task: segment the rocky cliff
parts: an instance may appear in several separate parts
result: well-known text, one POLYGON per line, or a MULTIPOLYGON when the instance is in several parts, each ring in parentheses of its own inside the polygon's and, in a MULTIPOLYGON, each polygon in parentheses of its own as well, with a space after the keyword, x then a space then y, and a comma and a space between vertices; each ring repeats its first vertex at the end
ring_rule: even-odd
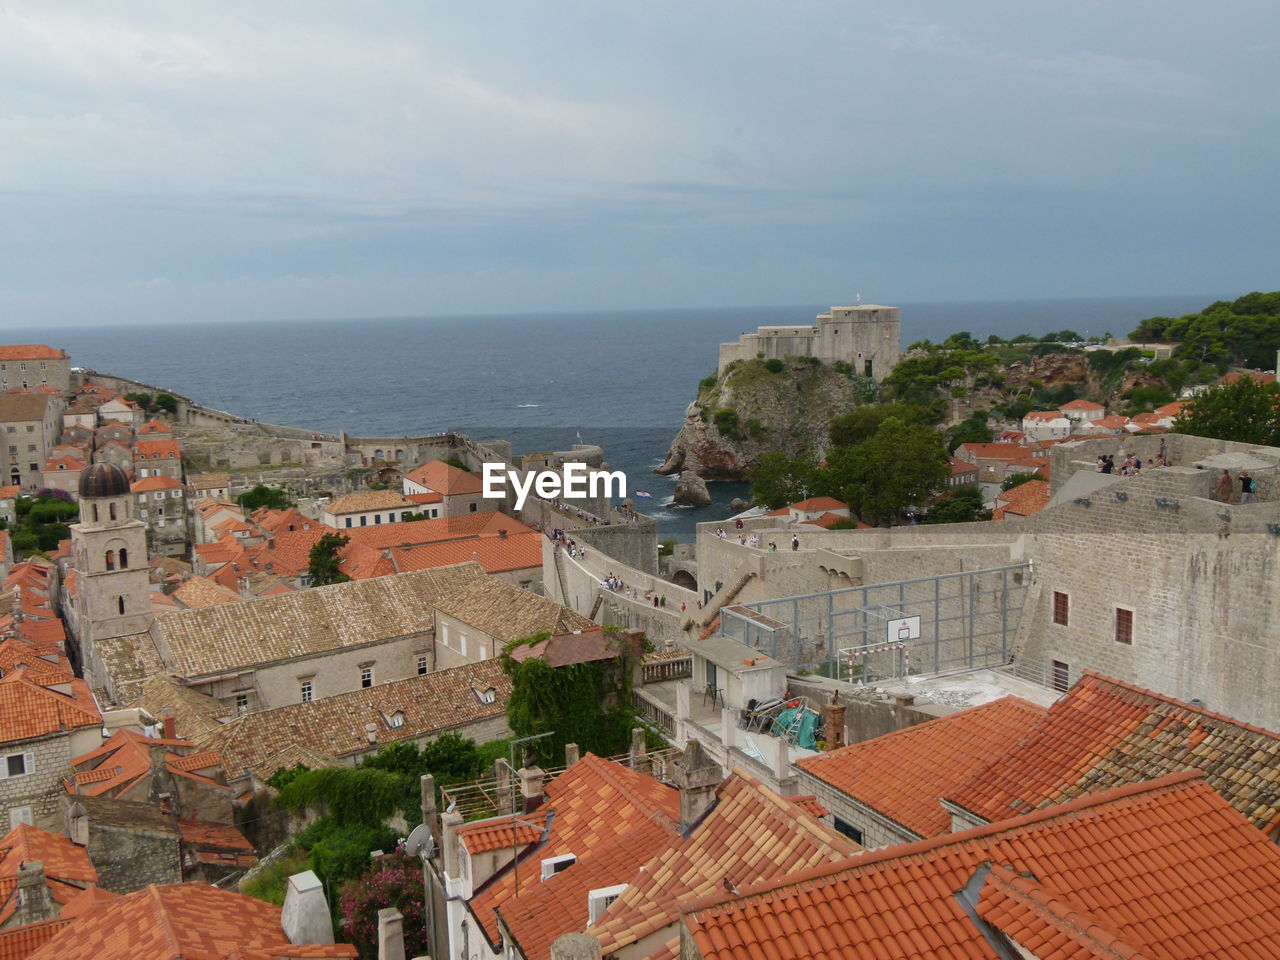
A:
POLYGON ((828 443, 828 422, 857 403, 858 387, 848 374, 832 366, 805 359, 784 362, 754 360, 736 363, 722 376, 703 381, 697 399, 687 407, 685 421, 670 446, 666 459, 656 472, 667 475, 690 471, 707 480, 742 481, 763 454, 778 450, 792 457, 801 453, 822 454, 828 443))

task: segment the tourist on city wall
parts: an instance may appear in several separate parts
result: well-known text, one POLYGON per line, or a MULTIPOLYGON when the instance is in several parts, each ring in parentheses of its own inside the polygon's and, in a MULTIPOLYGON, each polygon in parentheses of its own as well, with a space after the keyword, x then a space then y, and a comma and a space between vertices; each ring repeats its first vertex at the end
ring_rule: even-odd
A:
POLYGON ((1247 470, 1241 472, 1238 479, 1240 484, 1241 492, 1241 503, 1245 504, 1253 502, 1255 490, 1255 481, 1250 475, 1247 470))
POLYGON ((1230 503, 1232 499, 1233 487, 1233 481, 1228 470, 1224 468, 1218 484, 1217 493, 1217 498, 1225 503, 1230 503))

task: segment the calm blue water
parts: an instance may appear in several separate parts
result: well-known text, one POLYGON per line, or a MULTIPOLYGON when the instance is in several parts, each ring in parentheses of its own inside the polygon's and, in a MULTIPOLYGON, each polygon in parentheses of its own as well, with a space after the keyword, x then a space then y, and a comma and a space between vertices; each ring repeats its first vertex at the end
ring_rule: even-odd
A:
MULTIPOLYGON (((696 522, 724 518, 729 500, 746 492, 743 485, 713 484, 714 505, 695 510, 666 508, 675 480, 654 475, 700 380, 715 370, 718 344, 765 323, 809 323, 827 304, 787 307, 276 322, 229 322, 201 327, 134 325, 4 329, 7 342, 41 342, 65 348, 79 365, 167 387, 209 405, 267 422, 367 436, 416 435, 454 428, 478 438, 511 438, 518 452, 564 448, 580 434, 584 441, 603 445, 612 467, 626 471, 630 487, 650 491, 655 499, 637 505, 660 520, 662 535, 688 539, 696 522)), ((1218 298, 1209 296, 1113 299, 902 304, 902 344, 966 329, 980 337, 1073 328, 1082 333, 1127 333, 1140 318, 1194 312, 1218 298)))

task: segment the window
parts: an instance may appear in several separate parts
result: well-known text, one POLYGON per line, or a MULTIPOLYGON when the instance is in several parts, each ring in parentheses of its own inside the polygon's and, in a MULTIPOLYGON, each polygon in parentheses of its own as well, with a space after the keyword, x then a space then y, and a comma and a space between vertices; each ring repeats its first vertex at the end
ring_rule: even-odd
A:
POLYGON ((0 770, 0 779, 8 779, 26 775, 34 772, 35 764, 35 757, 33 753, 18 753, 6 756, 0 770))
POLYGON ((108 505, 109 519, 113 521, 117 520, 117 511, 116 504, 113 502, 108 505))
POLYGON ((125 599, 123 595, 117 597, 117 605, 119 615, 124 615, 125 611, 125 599))
POLYGON ((345 518, 345 527, 350 528, 352 527, 352 518, 349 516, 345 518))
POLYGON ((33 818, 30 805, 10 808, 10 825, 11 829, 24 824, 29 826, 33 826, 33 818))
POLYGON ((362 667, 360 670, 360 686, 367 689, 373 685, 373 671, 372 667, 362 667))
POLYGON ((381 525, 382 521, 382 514, 375 514, 374 521, 375 525, 381 525))
POLYGON ((1069 687, 1069 668, 1067 663, 1054 660, 1052 663, 1052 685, 1053 689, 1059 692, 1066 692, 1069 687))
POLYGON ((146 509, 140 509, 140 518, 144 520, 148 518, 148 513, 146 509))
POLYGON ((1120 643, 1132 645, 1133 611, 1125 608, 1117 607, 1115 611, 1115 640, 1120 643))
POLYGON ((105 570, 115 570, 115 553, 111 550, 105 551, 105 570))
POLYGON ((1053 594, 1053 623, 1060 625, 1068 625, 1069 602, 1068 595, 1061 592, 1055 591, 1053 594))
POLYGON ((170 499, 179 499, 182 495, 182 491, 179 489, 173 489, 170 493, 170 499))
POLYGON ((29 470, 34 472, 39 469, 39 465, 36 463, 29 463, 28 466, 29 470))
POLYGON ((158 491, 153 494, 153 499, 159 501, 164 499, 164 491, 158 491))
POLYGON ((34 424, 27 424, 25 430, 29 433, 33 433, 35 429, 34 424))
POLYGON ((312 702, 313 692, 313 685, 311 680, 305 680, 300 682, 300 689, 301 703, 312 702))
POLYGON ((248 703, 249 701, 248 694, 235 694, 235 707, 238 714, 242 714, 248 711, 248 703))
POLYGON ((119 552, 119 559, 120 569, 128 569, 128 553, 127 548, 121 548, 119 552))
POLYGON ((861 844, 863 843, 863 831, 837 816, 833 818, 836 831, 846 836, 855 842, 861 844))
POLYGON ((27 449, 28 452, 35 452, 36 448, 36 444, 28 444, 27 449))
POLYGON ((360 515, 360 526, 362 527, 367 525, 368 518, 367 515, 360 515))
MULTIPOLYGON (((138 497, 139 503, 146 503, 146 495, 141 493, 138 497)), ((145 471, 144 474, 145 477, 145 471)))
POLYGON ((473 501, 469 506, 470 512, 477 512, 478 505, 473 501))
POLYGON ((429 672, 428 661, 428 657, 424 655, 417 656, 417 675, 424 675, 429 672))
POLYGON ((404 723, 404 714, 398 710, 388 715, 384 715, 387 726, 394 729, 403 727, 404 723))

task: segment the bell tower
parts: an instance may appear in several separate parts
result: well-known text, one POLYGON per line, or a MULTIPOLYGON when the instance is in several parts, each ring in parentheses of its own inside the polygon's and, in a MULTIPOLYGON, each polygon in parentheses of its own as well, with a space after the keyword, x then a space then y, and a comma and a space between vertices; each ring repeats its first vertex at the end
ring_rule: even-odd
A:
POLYGON ((86 673, 99 666, 94 650, 95 641, 147 632, 152 620, 145 524, 135 517, 129 478, 117 465, 98 462, 82 473, 79 485, 80 519, 70 527, 73 544, 73 564, 76 575, 76 590, 71 602, 75 612, 74 620, 86 673))

